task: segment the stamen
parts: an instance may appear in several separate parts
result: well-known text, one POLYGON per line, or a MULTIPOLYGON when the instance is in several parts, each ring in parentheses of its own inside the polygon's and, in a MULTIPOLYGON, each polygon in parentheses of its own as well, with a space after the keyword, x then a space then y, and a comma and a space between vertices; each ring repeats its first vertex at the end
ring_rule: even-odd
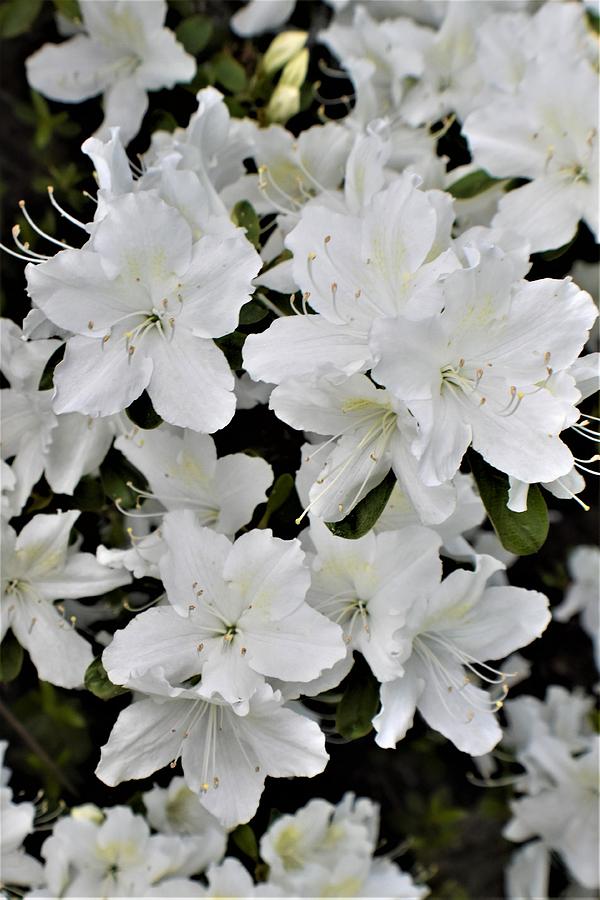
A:
POLYGON ((28 242, 24 243, 19 240, 20 228, 19 224, 15 224, 12 229, 12 236, 15 243, 22 251, 33 259, 46 260, 50 258, 48 255, 40 254, 30 249, 30 246, 28 242))
POLYGON ((76 249, 67 243, 47 234, 40 228, 35 223, 28 212, 26 206, 25 201, 21 200, 18 204, 21 210, 23 215, 30 226, 35 232, 45 239, 63 249, 76 249))
POLYGON ((52 206, 58 211, 61 216, 65 218, 74 225, 89 234, 88 230, 84 224, 66 211, 59 205, 54 196, 54 188, 50 184, 47 188, 48 195, 52 206))

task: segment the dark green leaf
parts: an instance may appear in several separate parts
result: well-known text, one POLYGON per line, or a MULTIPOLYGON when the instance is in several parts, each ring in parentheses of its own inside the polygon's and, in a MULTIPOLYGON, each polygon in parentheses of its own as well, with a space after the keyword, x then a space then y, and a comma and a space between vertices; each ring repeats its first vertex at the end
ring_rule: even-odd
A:
POLYGON ((242 824, 237 826, 233 832, 231 832, 230 837, 234 844, 247 856, 256 863, 258 860, 258 846, 256 837, 251 827, 247 824, 242 824))
POLYGON ((586 11, 588 24, 591 29, 597 34, 600 33, 600 17, 595 9, 588 8, 586 11))
POLYGON ((184 47, 187 52, 195 56, 201 52, 206 47, 210 40, 213 32, 213 25, 211 19, 199 14, 195 14, 184 20, 179 24, 175 32, 177 39, 184 47))
POLYGON ((12 681, 19 675, 23 661, 23 649, 10 629, 6 635, 0 646, 0 682, 6 683, 12 681))
POLYGON ((478 170, 459 179, 447 188, 448 192, 457 199, 470 199, 486 191, 502 180, 491 177, 488 173, 483 170, 478 170))
POLYGON ((518 555, 529 555, 537 552, 546 540, 549 526, 547 509, 545 501, 538 485, 530 485, 527 500, 527 511, 519 513, 514 512, 507 508, 509 485, 508 476, 487 464, 479 454, 470 448, 468 452, 468 459, 484 505, 497 535, 505 549, 518 555))
POLYGON ((54 369, 63 358, 66 344, 61 344, 51 355, 46 364, 38 385, 38 390, 50 390, 53 386, 53 379, 54 369))
POLYGON ((336 729, 338 733, 349 740, 355 740, 368 734, 372 729, 372 720, 379 708, 379 684, 366 663, 361 656, 357 655, 352 669, 347 681, 347 685, 336 712, 336 729))
POLYGON ((42 7, 42 0, 8 0, 0 9, 0 36, 6 38, 12 38, 24 33, 32 26, 42 7))
POLYGON ((147 391, 144 391, 125 411, 129 419, 140 428, 147 430, 153 429, 159 426, 163 420, 159 414, 155 411, 147 391))
POLYGON ((382 513, 385 507, 396 482, 396 477, 391 469, 384 480, 367 494, 344 519, 338 522, 326 522, 327 526, 334 535, 348 539, 358 539, 370 531, 382 513))
POLYGON ((57 11, 67 18, 73 21, 81 20, 81 18, 78 0, 54 0, 54 5, 57 11))
POLYGON ((252 205, 247 200, 242 200, 235 204, 231 214, 231 218, 234 224, 245 229, 249 241, 257 248, 260 242, 260 224, 259 219, 252 205))
POLYGON ((268 315, 268 309, 262 304, 255 301, 250 301, 242 307, 240 314, 240 325, 248 325, 256 323, 260 321, 268 315))
POLYGON ((84 476, 79 482, 75 489, 72 499, 73 501, 73 507, 82 511, 97 511, 101 510, 105 503, 105 494, 101 483, 98 478, 90 476, 84 476))
POLYGON ((241 92, 247 87, 247 77, 244 69, 239 62, 227 53, 222 53, 213 58, 212 62, 216 79, 222 86, 232 93, 236 94, 241 92))
POLYGON ((276 479, 268 497, 265 511, 257 527, 260 528, 266 528, 271 517, 277 510, 281 508, 288 498, 294 488, 294 477, 288 473, 284 473, 276 479))
POLYGON ((137 487, 143 486, 143 479, 139 472, 127 461, 123 455, 113 448, 111 448, 100 468, 102 484, 106 495, 114 501, 119 501, 119 505, 128 509, 134 507, 139 496, 129 485, 133 484, 137 487))
POLYGON ((101 658, 97 657, 88 667, 85 673, 84 682, 86 689, 99 698, 103 700, 107 700, 127 692, 126 688, 114 684, 110 681, 102 663, 101 658))
POLYGON ((215 340, 215 344, 223 351, 232 370, 238 370, 242 368, 242 349, 247 335, 239 331, 236 331, 215 340))

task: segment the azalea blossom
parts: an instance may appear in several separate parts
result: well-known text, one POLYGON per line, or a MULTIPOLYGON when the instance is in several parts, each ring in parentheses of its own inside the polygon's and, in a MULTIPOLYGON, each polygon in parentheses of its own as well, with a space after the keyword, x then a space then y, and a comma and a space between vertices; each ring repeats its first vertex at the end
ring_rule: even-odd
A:
POLYGON ((4 739, 0 743, 0 764, 1 770, 0 793, 0 817, 2 824, 0 836, 0 869, 2 886, 9 885, 24 887, 36 886, 43 883, 44 875, 41 864, 24 850, 22 845, 26 836, 34 831, 35 806, 28 801, 17 803, 13 802, 13 791, 7 786, 11 774, 10 770, 2 765, 8 744, 4 739))
POLYGON ((25 341, 17 325, 6 318, 0 321, 0 336, 2 343, 2 372, 10 383, 10 388, 2 388, 2 454, 5 459, 14 457, 11 470, 15 483, 11 498, 11 506, 14 515, 22 509, 34 486, 43 474, 54 492, 72 495, 81 477, 94 471, 103 460, 112 442, 117 426, 116 422, 110 418, 95 420, 78 413, 56 415, 52 409, 52 389, 39 390, 38 386, 46 364, 52 355, 61 345, 60 340, 46 340, 25 341))
POLYGON ((573 877, 586 888, 597 888, 600 880, 597 849, 600 841, 598 830, 598 756, 600 737, 592 737, 587 751, 579 756, 572 756, 566 746, 558 739, 542 734, 533 740, 529 747, 529 757, 535 761, 535 766, 544 770, 549 780, 547 786, 529 796, 524 796, 510 803, 513 817, 504 830, 504 836, 513 841, 522 841, 535 836, 541 837, 547 846, 560 853, 573 877))
POLYGON ((249 820, 257 809, 266 777, 314 776, 324 769, 328 757, 324 747, 324 737, 317 724, 305 717, 283 707, 281 694, 265 684, 258 687, 248 702, 230 705, 217 697, 206 699, 200 684, 195 687, 170 687, 159 668, 152 677, 146 675, 136 687, 148 696, 133 703, 121 712, 102 753, 96 773, 109 786, 133 778, 143 778, 181 757, 184 777, 191 790, 199 793, 201 802, 227 829, 249 820))
POLYGON ((136 487, 139 499, 156 499, 166 510, 193 509, 200 524, 209 525, 219 532, 233 536, 250 519, 256 506, 266 500, 266 492, 273 480, 273 471, 265 460, 240 453, 227 455, 218 459, 214 442, 210 437, 187 429, 182 430, 163 425, 159 428, 145 432, 134 431, 118 438, 114 445, 142 474, 149 483, 149 491, 136 487))
POLYGON ((320 798, 312 800, 294 814, 280 816, 261 837, 260 848, 261 856, 269 865, 268 885, 278 888, 278 896, 310 897, 323 896, 409 898, 419 900, 429 893, 426 887, 418 885, 394 863, 386 859, 373 857, 378 836, 379 822, 379 807, 367 798, 357 798, 348 792, 336 806, 320 798))
POLYGON ((479 556, 475 571, 456 570, 441 582, 425 600, 419 600, 406 609, 406 622, 396 636, 405 649, 400 659, 404 672, 401 678, 383 683, 380 692, 382 708, 372 721, 377 732, 376 742, 383 747, 393 748, 412 725, 417 708, 430 726, 440 732, 463 751, 477 757, 489 751, 501 740, 502 733, 495 716, 505 697, 506 674, 485 663, 486 659, 501 659, 538 637, 550 621, 547 598, 538 592, 512 587, 486 587, 489 576, 503 567, 493 557, 479 556), (477 685, 478 680, 501 690, 493 696, 477 685))
POLYGON ((110 679, 119 684, 141 681, 159 665, 171 684, 179 684, 201 674, 202 693, 207 697, 217 694, 230 703, 247 703, 268 676, 285 681, 310 681, 346 655, 340 628, 309 607, 304 600, 310 579, 298 541, 275 539, 269 530, 253 530, 243 535, 232 545, 226 537, 199 526, 193 512, 183 511, 168 514, 162 530, 168 551, 160 560, 160 570, 170 604, 140 613, 124 630, 117 632, 102 658, 110 679))
POLYGON ((79 553, 68 545, 70 532, 79 516, 79 510, 51 515, 35 515, 17 535, 10 525, 2 523, 2 639, 9 627, 21 645, 28 651, 41 679, 62 687, 75 688, 82 686, 85 671, 93 658, 90 644, 76 632, 74 622, 68 621, 54 604, 56 600, 96 596, 128 583, 130 579, 129 573, 113 571, 99 564, 91 553, 79 553))
POLYGON ((553 53, 545 59, 531 63, 514 94, 496 98, 494 102, 472 112, 465 121, 463 129, 476 164, 497 178, 527 178, 529 183, 504 195, 492 224, 520 232, 528 239, 534 252, 566 245, 574 236, 580 219, 584 220, 597 239, 599 233, 597 203, 598 186, 597 73, 587 60, 573 61, 572 56, 553 53))
POLYGON ((156 786, 142 795, 148 823, 155 830, 164 834, 194 835, 201 839, 195 842, 198 871, 205 869, 209 863, 218 863, 224 855, 227 841, 226 832, 218 822, 202 805, 197 795, 188 788, 183 778, 175 776, 166 789, 156 786))
POLYGON ((306 510, 329 521, 342 520, 369 491, 382 481, 391 468, 414 507, 420 520, 427 524, 442 522, 454 511, 455 493, 452 485, 428 486, 421 479, 418 472, 418 462, 412 451, 412 444, 417 438, 414 421, 401 404, 396 403, 390 392, 379 389, 363 374, 345 378, 338 375, 286 380, 271 393, 270 406, 279 418, 295 427, 333 437, 312 449, 305 458, 315 473, 306 510))
POLYGON ((599 637, 600 615, 600 550, 594 546, 581 546, 574 549, 569 557, 568 566, 571 582, 560 605, 553 610, 553 617, 560 622, 566 622, 577 613, 581 613, 580 620, 582 626, 594 643, 597 668, 600 668, 600 642, 599 637))
POLYGON ((93 231, 90 241, 81 250, 64 250, 45 263, 27 266, 28 291, 35 304, 53 321, 75 333, 67 342, 65 357, 55 371, 55 412, 81 412, 93 416, 106 416, 124 409, 146 389, 157 412, 169 423, 204 432, 217 431, 229 422, 235 410, 234 381, 225 357, 211 339, 235 330, 240 308, 249 298, 250 282, 260 266, 260 259, 241 232, 229 240, 206 235, 194 243, 189 225, 177 210, 163 202, 154 191, 119 195, 93 231))
POLYGON ((449 249, 452 218, 451 198, 440 191, 419 191, 417 176, 407 175, 394 180, 390 186, 376 193, 361 214, 337 213, 323 206, 311 205, 303 210, 300 221, 284 242, 294 255, 293 277, 301 292, 306 316, 278 318, 264 334, 248 336, 243 352, 244 366, 253 379, 279 383, 287 378, 336 371, 348 375, 368 370, 373 364, 373 354, 368 342, 369 331, 375 319, 397 315, 409 307, 422 315, 430 287, 441 275, 459 266, 456 254, 449 249), (287 347, 294 347, 293 354, 285 352, 287 347), (317 314, 309 313, 307 305, 317 314))
POLYGON ((493 466, 525 482, 548 482, 567 474, 573 467, 573 456, 559 436, 564 428, 577 422, 579 414, 572 399, 557 397, 545 386, 550 376, 566 371, 582 350, 597 313, 590 296, 569 281, 546 279, 533 282, 514 279, 514 260, 497 246, 475 252, 472 266, 452 272, 436 288, 438 310, 428 318, 414 319, 402 316, 374 321, 371 333, 371 347, 376 360, 372 376, 407 406, 417 422, 419 433, 411 448, 420 459, 419 472, 424 484, 439 485, 454 476, 470 443, 493 466))
POLYGON ((148 105, 147 91, 173 87, 176 83, 192 81, 196 70, 195 61, 176 40, 173 32, 163 26, 168 7, 164 0, 80 0, 79 6, 84 30, 60 45, 46 44, 26 61, 27 75, 30 86, 50 99, 66 103, 77 103, 102 93, 105 117, 98 134, 105 135, 111 126, 120 126, 126 144, 138 133, 148 105))
POLYGON ((117 806, 103 810, 90 804, 72 809, 70 815, 55 823, 52 835, 44 842, 41 852, 46 862, 44 873, 50 893, 36 892, 33 896, 78 897, 93 897, 200 896, 200 892, 188 877, 202 869, 202 857, 198 852, 198 843, 195 838, 160 834, 151 835, 149 826, 140 815, 136 815, 126 806, 117 806))

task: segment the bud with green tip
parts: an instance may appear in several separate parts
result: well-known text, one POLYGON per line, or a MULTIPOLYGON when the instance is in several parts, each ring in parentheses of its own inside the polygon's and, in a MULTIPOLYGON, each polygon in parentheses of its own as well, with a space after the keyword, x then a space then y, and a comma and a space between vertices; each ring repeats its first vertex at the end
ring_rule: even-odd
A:
POLYGON ((260 67, 263 73, 267 75, 273 75, 289 62, 304 46, 308 36, 308 32, 296 30, 298 31, 287 31, 277 35, 271 43, 264 56, 261 62, 260 67))

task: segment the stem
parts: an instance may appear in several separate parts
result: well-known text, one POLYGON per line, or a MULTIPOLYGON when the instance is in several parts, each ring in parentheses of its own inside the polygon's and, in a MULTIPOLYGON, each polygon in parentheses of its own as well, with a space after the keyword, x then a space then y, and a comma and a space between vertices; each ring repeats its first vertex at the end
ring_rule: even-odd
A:
POLYGON ((12 729, 35 755, 38 756, 47 769, 52 773, 62 786, 66 788, 73 796, 78 797, 79 793, 70 780, 58 767, 48 755, 38 742, 19 721, 8 708, 0 698, 0 714, 12 729))

